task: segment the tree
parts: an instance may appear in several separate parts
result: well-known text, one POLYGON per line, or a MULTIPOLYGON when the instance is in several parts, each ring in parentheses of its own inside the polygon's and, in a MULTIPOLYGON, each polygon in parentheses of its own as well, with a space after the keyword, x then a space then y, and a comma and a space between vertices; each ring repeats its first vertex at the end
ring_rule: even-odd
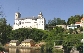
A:
POLYGON ((55 18, 52 20, 48 20, 48 25, 51 26, 56 26, 57 22, 57 19, 55 18))
POLYGON ((52 20, 48 20, 48 25, 51 26, 61 25, 65 24, 64 25, 66 24, 65 20, 63 20, 59 18, 55 18, 52 20))
POLYGON ((9 40, 8 36, 9 36, 10 31, 12 31, 12 28, 9 23, 9 25, 5 24, 7 23, 5 18, 1 18, 0 21, 0 42, 3 44, 7 43, 9 40))
POLYGON ((82 45, 81 40, 83 37, 83 35, 81 34, 67 34, 69 35, 65 35, 64 34, 63 39, 64 40, 62 44, 64 46, 64 50, 68 51, 66 52, 69 53, 72 48, 73 47, 75 47, 80 51, 82 48, 83 43, 82 45), (82 47, 81 48, 81 49, 78 48, 82 47), (65 37, 64 38, 64 36, 65 36, 65 37))
POLYGON ((82 31, 83 31, 83 27, 79 27, 79 30, 82 31))
POLYGON ((72 17, 68 18, 67 24, 70 25, 71 24, 75 24, 76 22, 80 22, 81 18, 82 20, 83 15, 79 16, 81 15, 76 15, 74 16, 70 16, 72 17))
POLYGON ((36 42, 43 40, 45 40, 47 36, 47 35, 43 30, 37 29, 32 28, 34 29, 23 28, 19 28, 21 29, 18 29, 11 31, 9 38, 10 36, 10 39, 15 39, 20 41, 20 42, 25 39, 32 39, 36 42))

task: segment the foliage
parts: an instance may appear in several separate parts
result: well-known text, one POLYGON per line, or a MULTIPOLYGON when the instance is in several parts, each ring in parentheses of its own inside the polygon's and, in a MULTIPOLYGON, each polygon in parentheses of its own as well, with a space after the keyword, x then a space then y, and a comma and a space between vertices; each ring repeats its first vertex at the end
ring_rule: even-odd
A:
POLYGON ((9 38, 8 37, 11 30, 12 32, 12 28, 9 23, 9 25, 6 24, 6 19, 5 18, 1 18, 0 21, 0 41, 3 45, 4 44, 8 41, 9 41, 9 38))
POLYGON ((68 34, 70 35, 65 35, 63 45, 65 50, 70 51, 73 46, 77 47, 75 48, 80 48, 82 45, 81 40, 83 37, 83 35, 81 34, 68 34), (81 46, 80 47, 80 45, 81 45, 81 46))
POLYGON ((63 53, 63 50, 61 50, 54 48, 53 51, 53 53, 63 53))
POLYGON ((45 48, 46 52, 51 52, 52 53, 53 47, 53 41, 52 40, 48 40, 50 41, 46 42, 45 48))
POLYGON ((73 33, 73 29, 69 29, 69 33, 72 34, 73 33))
POLYGON ((67 24, 70 25, 71 24, 75 24, 75 22, 80 22, 80 21, 83 17, 83 15, 79 16, 81 15, 76 15, 74 16, 70 16, 72 17, 68 18, 67 24))
POLYGON ((79 27, 79 30, 82 31, 83 31, 83 27, 79 27))
POLYGON ((4 51, 5 49, 2 47, 0 47, 0 51, 4 51))
POLYGON ((48 26, 53 26, 66 24, 65 20, 61 20, 60 18, 55 18, 52 20, 48 20, 48 26))
POLYGON ((43 40, 45 40, 47 36, 47 35, 43 30, 37 29, 39 30, 35 29, 31 29, 25 28, 19 28, 21 29, 14 30, 11 32, 9 37, 11 38, 9 39, 16 39, 20 41, 24 40, 25 39, 32 39, 36 41, 37 42, 43 40))

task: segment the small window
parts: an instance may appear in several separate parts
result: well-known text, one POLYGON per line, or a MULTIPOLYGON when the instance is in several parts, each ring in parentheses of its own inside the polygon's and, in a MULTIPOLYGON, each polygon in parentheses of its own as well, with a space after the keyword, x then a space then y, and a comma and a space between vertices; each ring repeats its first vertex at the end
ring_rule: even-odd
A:
POLYGON ((21 23, 24 24, 24 22, 21 23))
POLYGON ((38 22, 33 22, 36 23, 38 22))
POLYGON ((21 21, 19 23, 21 26, 21 21))
POLYGON ((43 24, 43 21, 42 22, 43 24))
POLYGON ((27 23, 32 23, 30 22, 24 22, 27 23))
POLYGON ((17 23, 16 24, 17 26, 17 23))
POLYGON ((17 15, 16 14, 16 16, 17 16, 17 15))

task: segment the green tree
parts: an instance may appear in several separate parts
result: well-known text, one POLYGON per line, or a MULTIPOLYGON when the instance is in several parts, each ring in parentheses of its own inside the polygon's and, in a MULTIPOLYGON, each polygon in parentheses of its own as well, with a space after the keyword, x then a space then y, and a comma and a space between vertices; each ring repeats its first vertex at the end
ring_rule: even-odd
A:
POLYGON ((68 51, 66 52, 69 53, 72 48, 72 47, 76 47, 80 52, 81 49, 78 49, 81 47, 82 48, 83 43, 82 45, 81 40, 83 37, 83 35, 81 34, 70 34, 68 35, 64 35, 65 37, 64 38, 64 42, 61 44, 64 46, 64 50, 68 51))
POLYGON ((48 20, 48 25, 51 26, 61 25, 66 24, 65 20, 63 20, 59 18, 55 18, 52 20, 48 20))
POLYGON ((11 30, 12 32, 12 26, 11 28, 10 23, 8 26, 5 18, 1 18, 0 21, 0 41, 3 45, 4 44, 9 41, 9 38, 8 37, 11 30))
POLYGON ((32 28, 34 29, 23 28, 19 28, 21 29, 18 29, 11 31, 10 36, 9 35, 10 39, 15 39, 21 41, 25 39, 32 39, 36 41, 36 42, 46 39, 47 35, 43 30, 37 29, 32 28))
POLYGON ((83 27, 79 27, 79 30, 82 31, 83 31, 83 27))
POLYGON ((72 17, 68 18, 67 24, 70 25, 71 24, 75 24, 76 22, 80 22, 80 21, 83 17, 83 15, 79 16, 81 15, 76 15, 74 16, 70 16, 72 17))

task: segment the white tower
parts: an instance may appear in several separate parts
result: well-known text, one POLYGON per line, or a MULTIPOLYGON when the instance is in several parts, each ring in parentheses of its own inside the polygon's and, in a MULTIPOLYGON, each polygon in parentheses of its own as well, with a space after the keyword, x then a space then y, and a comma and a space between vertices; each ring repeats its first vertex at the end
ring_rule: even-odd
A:
POLYGON ((43 18, 42 12, 40 12, 41 13, 37 16, 40 18, 43 18))
POLYGON ((18 12, 16 12, 15 15, 15 19, 22 17, 20 16, 22 15, 18 12))

